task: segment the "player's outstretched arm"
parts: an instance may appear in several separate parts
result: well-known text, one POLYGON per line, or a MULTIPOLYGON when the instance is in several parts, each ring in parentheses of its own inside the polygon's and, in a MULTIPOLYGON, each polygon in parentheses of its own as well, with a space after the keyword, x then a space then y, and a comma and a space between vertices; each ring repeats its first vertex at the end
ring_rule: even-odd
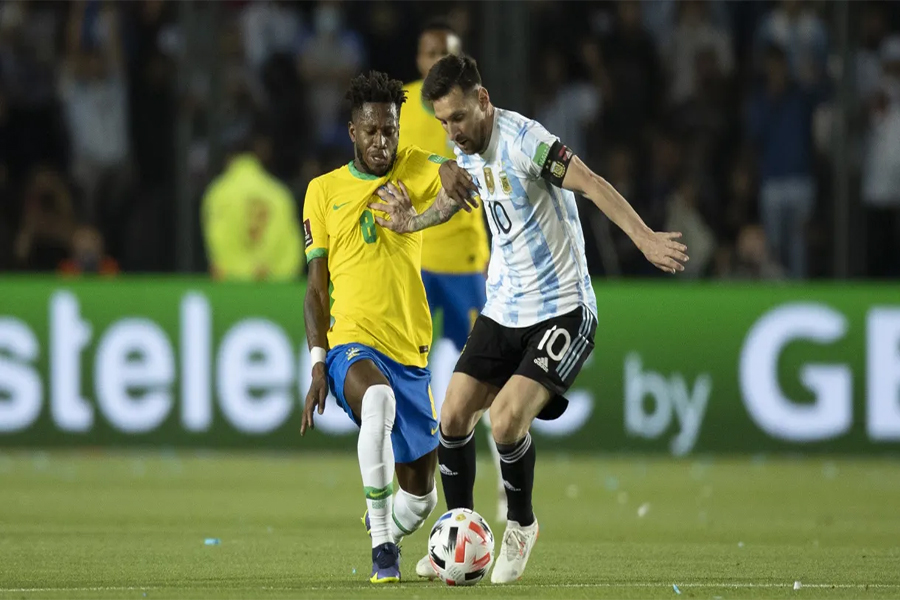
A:
POLYGON ((398 233, 407 233, 414 232, 446 222, 461 209, 471 212, 473 206, 477 207, 477 200, 470 199, 468 203, 459 203, 451 198, 445 190, 441 189, 432 205, 421 214, 417 214, 410 199, 406 188, 402 182, 398 181, 398 187, 389 182, 376 192, 383 203, 369 203, 369 208, 387 213, 388 220, 379 216, 375 217, 377 224, 385 228, 398 233))
MULTIPOLYGON (((306 295, 304 301, 304 316, 307 339, 309 348, 328 348, 327 334, 330 318, 329 277, 326 257, 318 257, 310 261, 306 295)), ((312 383, 306 399, 301 422, 301 435, 305 434, 306 430, 314 428, 313 414, 317 408, 319 415, 323 413, 328 392, 326 363, 317 361, 312 368, 312 383)))
POLYGON ((655 232, 647 226, 630 204, 604 179, 592 171, 576 156, 572 156, 562 182, 562 187, 587 197, 619 227, 625 232, 649 261, 661 270, 671 273, 684 270, 683 263, 688 260, 687 247, 675 240, 681 237, 681 233, 655 232))

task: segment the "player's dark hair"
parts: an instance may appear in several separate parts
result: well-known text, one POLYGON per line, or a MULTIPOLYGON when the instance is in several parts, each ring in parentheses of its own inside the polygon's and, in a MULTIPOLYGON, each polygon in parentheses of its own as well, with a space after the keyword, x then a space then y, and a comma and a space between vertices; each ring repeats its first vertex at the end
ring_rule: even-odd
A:
POLYGON ((350 103, 351 119, 365 103, 390 103, 395 105, 399 111, 401 105, 405 102, 407 93, 403 88, 402 81, 390 78, 387 74, 376 71, 370 71, 368 75, 362 74, 352 79, 345 99, 350 103))
POLYGON ((437 17, 428 20, 420 30, 420 37, 427 32, 434 31, 438 31, 453 35, 458 35, 454 28, 450 25, 449 21, 442 17, 437 17))
POLYGON ((446 96, 451 92, 453 88, 459 86, 464 93, 468 93, 480 86, 482 81, 476 62, 472 57, 464 56, 448 55, 438 61, 432 68, 423 82, 422 97, 431 102, 446 96))

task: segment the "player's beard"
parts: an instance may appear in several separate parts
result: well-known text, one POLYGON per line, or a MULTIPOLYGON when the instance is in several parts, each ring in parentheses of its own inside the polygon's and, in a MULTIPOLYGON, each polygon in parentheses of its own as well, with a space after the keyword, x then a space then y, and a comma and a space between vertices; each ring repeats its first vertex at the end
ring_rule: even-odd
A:
POLYGON ((364 169, 366 173, 380 177, 388 173, 391 169, 396 159, 397 149, 395 148, 386 166, 382 172, 375 172, 365 159, 365 154, 362 148, 355 144, 355 153, 357 161, 364 169))

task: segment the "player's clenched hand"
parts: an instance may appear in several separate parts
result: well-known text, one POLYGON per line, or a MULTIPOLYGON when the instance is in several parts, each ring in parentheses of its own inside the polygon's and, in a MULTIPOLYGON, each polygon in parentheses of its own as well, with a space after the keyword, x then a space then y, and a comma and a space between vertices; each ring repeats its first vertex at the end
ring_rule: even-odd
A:
POLYGON ((318 407, 318 414, 323 414, 328 392, 327 375, 324 363, 317 363, 312 370, 312 383, 306 398, 305 404, 302 416, 300 434, 304 435, 307 429, 314 429, 314 412, 318 407))
POLYGON ((468 212, 473 208, 478 208, 478 202, 476 198, 479 193, 477 186, 468 172, 458 166, 457 162, 451 160, 443 163, 439 170, 442 187, 448 196, 462 208, 468 212))
POLYGON ((649 261, 658 268, 668 273, 674 273, 685 270, 683 263, 688 261, 687 246, 674 240, 681 237, 682 233, 658 232, 653 232, 638 242, 638 247, 649 261))
POLYGON ((417 215, 403 182, 398 180, 399 187, 389 182, 377 190, 377 194, 384 203, 372 203, 368 205, 370 209, 382 211, 387 214, 388 220, 376 215, 375 219, 378 225, 398 233, 408 233, 413 231, 411 220, 417 215))

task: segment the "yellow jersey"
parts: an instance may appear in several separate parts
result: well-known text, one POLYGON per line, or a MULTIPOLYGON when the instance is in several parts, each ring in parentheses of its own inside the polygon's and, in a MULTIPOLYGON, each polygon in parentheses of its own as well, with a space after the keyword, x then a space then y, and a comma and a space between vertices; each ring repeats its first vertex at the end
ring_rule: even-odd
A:
POLYGON ((287 187, 267 172, 257 158, 251 154, 242 154, 232 160, 223 174, 211 183, 204 196, 202 204, 202 225, 210 264, 217 277, 230 280, 245 280, 264 279, 274 281, 295 279, 301 270, 300 231, 294 199, 287 187))
MULTIPOLYGON (((489 256, 489 251, 482 207, 470 212, 461 211, 445 223, 423 230, 422 266, 427 272, 457 274, 479 273, 485 270, 489 256)), ((409 98, 400 111, 400 132, 399 147, 403 148, 410 145, 417 146, 428 152, 454 160, 453 144, 448 138, 443 128, 435 117, 431 108, 421 96, 422 80, 404 86, 409 98)))
POLYGON ((398 152, 391 170, 381 177, 359 172, 352 163, 312 180, 308 188, 303 211, 303 223, 307 261, 326 256, 332 287, 332 325, 328 332, 329 347, 352 342, 368 345, 404 365, 425 368, 432 337, 432 323, 421 274, 422 232, 398 234, 377 225, 374 215, 387 216, 367 208, 369 203, 381 201, 376 194, 378 188, 388 182, 403 182, 417 211, 421 213, 433 202, 441 188, 438 170, 445 158, 427 153, 416 147, 408 146, 398 152))

